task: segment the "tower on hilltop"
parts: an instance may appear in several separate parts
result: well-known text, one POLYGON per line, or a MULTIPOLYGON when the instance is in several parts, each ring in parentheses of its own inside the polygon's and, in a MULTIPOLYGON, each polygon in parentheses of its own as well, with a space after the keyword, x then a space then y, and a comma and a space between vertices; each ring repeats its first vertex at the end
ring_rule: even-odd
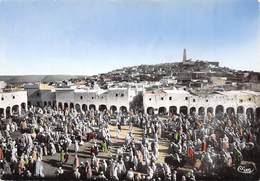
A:
POLYGON ((183 56, 183 62, 186 62, 187 60, 186 49, 184 47, 183 56))

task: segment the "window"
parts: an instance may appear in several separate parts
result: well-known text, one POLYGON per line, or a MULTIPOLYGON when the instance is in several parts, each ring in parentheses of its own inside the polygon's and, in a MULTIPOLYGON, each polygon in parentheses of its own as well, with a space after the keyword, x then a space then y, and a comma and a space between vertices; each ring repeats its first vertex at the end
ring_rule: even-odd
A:
POLYGON ((172 97, 169 97, 169 100, 172 100, 172 97))
POLYGON ((194 102, 197 100, 193 99, 193 103, 194 102))
POLYGON ((83 98, 83 96, 80 96, 81 101, 83 98))
POLYGON ((149 98, 149 101, 151 101, 151 98, 149 98))
POLYGON ((164 100, 163 96, 162 98, 161 96, 161 100, 164 100))
POLYGON ((208 102, 208 99, 206 99, 206 102, 208 102))
POLYGON ((185 97, 185 100, 188 100, 188 97, 185 97))
POLYGON ((102 95, 101 99, 105 98, 103 97, 102 95))
POLYGON ((4 98, 4 97, 2 97, 1 99, 3 102, 4 98))
POLYGON ((240 99, 239 102, 242 103, 243 101, 244 100, 240 99))
POLYGON ((15 96, 13 96, 13 99, 15 99, 15 96))
POLYGON ((94 99, 94 97, 91 98, 94 99))
POLYGON ((118 94, 116 94, 116 97, 118 97, 118 94))
POLYGON ((249 98, 248 100, 251 101, 253 99, 249 98))
POLYGON ((124 94, 122 92, 121 97, 124 97, 124 94))
POLYGON ((37 94, 38 98, 40 95, 39 91, 37 94))

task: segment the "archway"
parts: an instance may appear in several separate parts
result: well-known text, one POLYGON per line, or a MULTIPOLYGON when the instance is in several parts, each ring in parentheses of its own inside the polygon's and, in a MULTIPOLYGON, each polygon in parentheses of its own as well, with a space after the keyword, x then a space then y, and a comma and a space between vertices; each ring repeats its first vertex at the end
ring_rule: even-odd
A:
POLYGON ((8 106, 6 109, 6 116, 8 119, 11 115, 11 108, 8 106))
POLYGON ((208 107, 207 109, 207 113, 209 113, 213 114, 213 108, 212 107, 208 107))
POLYGON ((190 110, 190 114, 195 114, 196 112, 196 108, 195 107, 191 107, 190 110))
POLYGON ((19 115, 19 105, 14 105, 12 108, 12 113, 16 115, 19 115))
POLYGON ((82 111, 86 112, 88 109, 87 105, 85 104, 83 104, 82 107, 82 111))
POLYGON ((260 107, 256 108, 256 120, 259 120, 260 118, 260 107))
POLYGON ((147 110, 147 114, 152 115, 154 114, 154 108, 152 107, 148 107, 147 110))
POLYGON ((48 106, 52 106, 52 105, 51 101, 48 101, 48 106))
POLYGON ((117 107, 113 105, 110 107, 111 114, 112 113, 113 114, 117 111, 117 107))
POLYGON ((53 107, 56 107, 56 101, 53 101, 52 103, 53 107))
POLYGON ((31 107, 31 102, 29 101, 28 100, 27 109, 30 109, 31 107))
POLYGON ((26 103, 21 103, 21 113, 24 114, 26 113, 26 103))
POLYGON ((228 107, 226 110, 226 112, 229 116, 234 115, 235 111, 236 110, 232 107, 228 107))
POLYGON ((4 108, 0 108, 0 118, 4 118, 4 108))
POLYGON ((99 106, 99 111, 103 112, 103 111, 107 110, 107 109, 106 105, 102 104, 100 105, 99 106))
POLYGON ((247 118, 251 120, 254 120, 254 112, 253 108, 247 108, 246 111, 247 118))
POLYGON ((26 103, 22 102, 24 103, 21 103, 21 108, 22 110, 26 110, 26 103))
POLYGON ((205 114, 205 108, 203 107, 199 107, 198 112, 199 115, 204 116, 205 114))
POLYGON ((74 109, 74 103, 70 103, 70 109, 74 109))
POLYGON ((127 112, 127 108, 125 106, 121 106, 120 109, 121 112, 126 113, 127 112))
POLYGON ((78 104, 76 104, 75 107, 76 110, 79 114, 81 111, 81 106, 78 104))
POLYGON ((47 101, 44 101, 44 107, 48 106, 47 105, 47 101))
POLYGON ((68 109, 68 103, 64 103, 64 110, 68 109))
POLYGON ((216 106, 215 114, 225 113, 224 112, 224 107, 221 105, 217 105, 219 106, 216 106))
POLYGON ((58 109, 62 110, 63 109, 62 106, 63 105, 60 101, 58 104, 58 109))
POLYGON ((175 106, 170 106, 169 108, 169 112, 172 114, 177 114, 177 107, 175 106))
POLYGON ((188 113, 188 107, 186 106, 181 106, 180 109, 180 113, 184 114, 185 115, 189 114, 188 113))
POLYGON ((239 106, 238 108, 237 106, 237 114, 244 114, 244 107, 243 106, 239 106))
POLYGON ((161 115, 166 115, 167 113, 167 111, 165 107, 160 107, 158 111, 158 114, 161 115))
POLYGON ((96 110, 96 106, 94 104, 90 104, 89 106, 89 110, 91 110, 95 111, 96 110))

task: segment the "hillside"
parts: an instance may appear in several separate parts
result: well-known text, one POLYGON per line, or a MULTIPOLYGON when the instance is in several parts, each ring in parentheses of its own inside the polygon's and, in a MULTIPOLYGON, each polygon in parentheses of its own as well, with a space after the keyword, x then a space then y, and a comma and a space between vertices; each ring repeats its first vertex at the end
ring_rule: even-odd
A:
POLYGON ((4 81, 10 84, 22 83, 26 83, 43 82, 52 82, 66 80, 79 77, 80 76, 72 75, 16 75, 14 76, 0 76, 0 80, 4 81))

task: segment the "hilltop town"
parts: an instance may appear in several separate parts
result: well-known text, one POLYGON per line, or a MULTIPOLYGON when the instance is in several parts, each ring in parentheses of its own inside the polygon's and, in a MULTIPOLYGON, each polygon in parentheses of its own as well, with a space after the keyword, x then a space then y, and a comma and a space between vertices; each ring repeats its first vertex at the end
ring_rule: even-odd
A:
POLYGON ((159 177, 163 180, 197 180, 194 178, 215 178, 219 179, 228 178, 256 178, 259 173, 260 131, 260 73, 247 71, 238 71, 223 67, 217 62, 197 60, 193 61, 187 58, 186 50, 184 50, 182 62, 153 65, 143 65, 131 67, 127 67, 102 74, 90 76, 71 76, 65 75, 51 76, 8 76, 0 77, 0 108, 1 134, 0 159, 4 165, 2 169, 10 168, 0 176, 6 179, 18 179, 61 178, 111 180, 133 180, 137 177, 141 180, 151 180, 159 177))

